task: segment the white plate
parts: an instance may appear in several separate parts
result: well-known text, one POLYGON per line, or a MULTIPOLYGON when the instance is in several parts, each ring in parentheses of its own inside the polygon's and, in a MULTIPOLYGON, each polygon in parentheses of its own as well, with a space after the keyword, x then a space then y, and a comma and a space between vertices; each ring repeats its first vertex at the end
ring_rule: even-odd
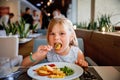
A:
POLYGON ((28 75, 34 79, 41 80, 71 80, 77 78, 83 74, 83 69, 79 66, 71 63, 59 62, 49 62, 51 63, 47 63, 39 64, 29 68, 27 72, 28 75), (55 64, 58 68, 62 68, 62 67, 66 66, 74 70, 74 74, 70 75, 71 76, 67 76, 64 78, 58 78, 52 79, 54 78, 49 78, 46 76, 41 76, 37 74, 34 70, 40 67, 40 66, 47 65, 49 64, 55 64))

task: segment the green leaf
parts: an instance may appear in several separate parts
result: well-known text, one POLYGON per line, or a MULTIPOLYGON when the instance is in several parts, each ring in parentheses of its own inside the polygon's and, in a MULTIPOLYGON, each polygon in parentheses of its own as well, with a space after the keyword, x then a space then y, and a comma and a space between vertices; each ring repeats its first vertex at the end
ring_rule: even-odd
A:
POLYGON ((33 25, 33 30, 32 28, 33 31, 37 28, 38 24, 34 24, 36 25, 33 25))
POLYGON ((18 25, 17 30, 20 36, 20 38, 26 38, 28 34, 29 30, 30 31, 28 26, 27 30, 25 30, 25 25, 26 23, 24 19, 22 17, 18 23, 18 25))

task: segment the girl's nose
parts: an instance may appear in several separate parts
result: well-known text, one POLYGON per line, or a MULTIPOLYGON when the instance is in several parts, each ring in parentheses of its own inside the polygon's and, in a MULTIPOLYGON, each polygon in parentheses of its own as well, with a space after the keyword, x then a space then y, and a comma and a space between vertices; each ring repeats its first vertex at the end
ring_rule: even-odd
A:
POLYGON ((55 40, 59 39, 60 37, 57 33, 55 36, 55 40))

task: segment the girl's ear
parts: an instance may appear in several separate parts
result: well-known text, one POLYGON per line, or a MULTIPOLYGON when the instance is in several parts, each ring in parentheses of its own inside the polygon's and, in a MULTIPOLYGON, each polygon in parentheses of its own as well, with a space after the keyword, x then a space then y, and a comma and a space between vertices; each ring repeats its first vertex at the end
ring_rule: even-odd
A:
POLYGON ((70 45, 73 45, 74 43, 74 34, 71 34, 70 39, 70 45))
POLYGON ((71 40, 75 39, 74 38, 74 34, 71 34, 71 40))
POLYGON ((70 42, 73 41, 74 37, 74 34, 71 34, 70 38, 70 42))

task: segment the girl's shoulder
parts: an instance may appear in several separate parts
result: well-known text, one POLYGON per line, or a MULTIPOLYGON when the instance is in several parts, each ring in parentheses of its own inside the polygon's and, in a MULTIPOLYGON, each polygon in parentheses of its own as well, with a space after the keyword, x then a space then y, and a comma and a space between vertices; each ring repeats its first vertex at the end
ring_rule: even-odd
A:
POLYGON ((71 50, 75 50, 76 51, 77 50, 78 52, 79 48, 80 47, 75 46, 71 46, 71 50))
POLYGON ((74 53, 78 53, 79 49, 77 46, 71 46, 70 51, 68 52, 74 53))
POLYGON ((83 53, 79 47, 75 46, 71 46, 71 51, 72 51, 76 53, 78 53, 80 50, 80 53, 83 53))

